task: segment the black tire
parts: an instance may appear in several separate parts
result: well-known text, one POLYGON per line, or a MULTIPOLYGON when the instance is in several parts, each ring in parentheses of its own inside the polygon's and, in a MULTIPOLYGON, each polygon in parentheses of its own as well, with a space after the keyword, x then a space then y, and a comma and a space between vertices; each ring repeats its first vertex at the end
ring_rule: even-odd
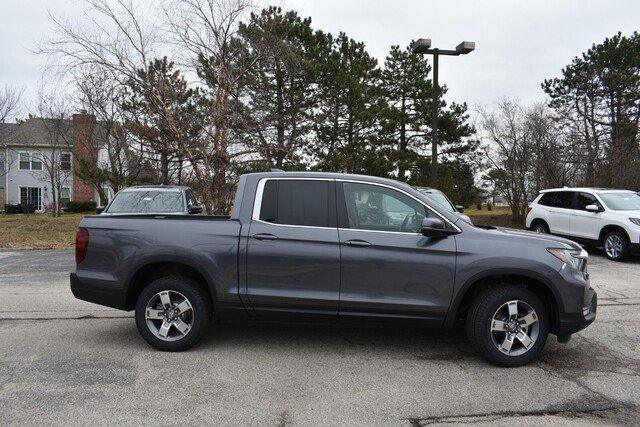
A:
POLYGON ((542 234, 549 234, 550 232, 549 228, 545 221, 541 220, 534 220, 531 226, 531 231, 533 231, 542 234))
POLYGON ((615 230, 606 235, 603 241, 603 249, 607 258, 614 261, 624 261, 628 257, 629 253, 629 241, 627 235, 623 232, 615 230), (613 256, 607 249, 607 240, 615 236, 621 243, 621 250, 618 256, 613 256))
MULTIPOLYGON (((150 345, 159 350, 166 351, 182 351, 190 348, 199 342, 207 331, 212 317, 212 303, 207 291, 198 283, 188 278, 179 276, 168 276, 157 279, 143 289, 136 303, 135 314, 136 323, 139 333, 150 345), (147 303, 158 294, 164 291, 172 291, 185 297, 191 305, 190 313, 185 314, 190 322, 190 328, 184 336, 173 341, 166 341, 155 335, 147 324, 146 315, 147 303)), ((178 335, 176 329, 173 335, 178 335)))
POLYGON ((522 286, 500 286, 489 288, 477 296, 468 313, 466 327, 469 341, 485 359, 494 364, 510 367, 522 366, 534 360, 540 353, 546 342, 549 329, 549 318, 544 303, 534 293, 522 286), (517 300, 528 304, 534 311, 537 316, 538 328, 537 337, 530 349, 524 349, 519 339, 517 344, 523 349, 524 353, 519 355, 511 355, 502 353, 494 342, 495 336, 501 332, 492 332, 491 328, 494 315, 506 302, 517 300))

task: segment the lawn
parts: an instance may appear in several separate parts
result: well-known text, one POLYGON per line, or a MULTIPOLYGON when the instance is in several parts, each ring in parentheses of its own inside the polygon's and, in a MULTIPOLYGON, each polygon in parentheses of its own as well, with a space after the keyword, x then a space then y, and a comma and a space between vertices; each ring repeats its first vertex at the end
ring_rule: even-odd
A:
POLYGON ((493 206, 491 211, 487 210, 485 205, 482 210, 478 210, 474 207, 470 207, 469 209, 465 209, 464 213, 470 217, 476 225, 486 225, 524 229, 524 225, 514 222, 511 218, 511 212, 509 207, 499 207, 493 206))
POLYGON ((0 248, 7 249, 52 249, 73 248, 75 243, 75 232, 78 224, 85 214, 64 214, 59 217, 54 217, 47 214, 18 214, 14 215, 0 215, 0 248))

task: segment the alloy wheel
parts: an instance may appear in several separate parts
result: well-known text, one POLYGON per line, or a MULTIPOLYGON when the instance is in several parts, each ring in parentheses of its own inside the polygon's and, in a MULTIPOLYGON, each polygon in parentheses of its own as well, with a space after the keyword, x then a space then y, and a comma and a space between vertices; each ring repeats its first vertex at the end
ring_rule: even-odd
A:
POLYGON ((179 292, 171 290, 166 290, 157 293, 148 300, 145 310, 145 318, 147 326, 151 333, 156 337, 165 341, 176 341, 182 339, 188 334, 192 327, 194 322, 193 308, 189 300, 179 292))
POLYGON ((493 343, 500 352, 509 356, 519 356, 530 350, 534 345, 538 338, 540 328, 538 316, 534 309, 526 302, 519 300, 513 300, 505 303, 499 307, 494 314, 490 326, 490 330, 493 343))
POLYGON ((535 226, 534 231, 539 234, 546 234, 546 230, 544 226, 545 225, 539 224, 535 226))
POLYGON ((623 251, 623 242, 621 237, 615 234, 610 234, 607 238, 604 245, 607 255, 611 258, 615 259, 619 258, 623 251))

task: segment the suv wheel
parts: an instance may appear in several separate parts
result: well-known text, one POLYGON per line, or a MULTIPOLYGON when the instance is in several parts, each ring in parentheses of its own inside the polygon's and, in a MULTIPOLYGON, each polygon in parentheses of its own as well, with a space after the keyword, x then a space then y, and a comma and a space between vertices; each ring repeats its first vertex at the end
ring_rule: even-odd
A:
POLYGON ((606 255, 610 259, 616 261, 621 261, 625 259, 628 253, 629 246, 627 238, 622 232, 618 231, 612 231, 605 236, 603 247, 606 255))
POLYGON ((211 318, 212 309, 209 297, 199 284, 187 278, 170 276, 157 279, 144 289, 138 298, 135 311, 136 325, 141 336, 151 345, 157 349, 165 351, 179 351, 188 349, 200 341, 207 329, 211 318))
POLYGON ((546 308, 540 299, 526 288, 517 286, 500 286, 494 288, 490 288, 477 297, 469 312, 467 319, 467 332, 470 343, 489 361, 502 366, 522 366, 536 358, 546 343, 549 325, 546 308))
POLYGON ((549 230, 548 227, 544 221, 539 221, 533 224, 532 230, 537 233, 542 234, 549 234, 549 230))

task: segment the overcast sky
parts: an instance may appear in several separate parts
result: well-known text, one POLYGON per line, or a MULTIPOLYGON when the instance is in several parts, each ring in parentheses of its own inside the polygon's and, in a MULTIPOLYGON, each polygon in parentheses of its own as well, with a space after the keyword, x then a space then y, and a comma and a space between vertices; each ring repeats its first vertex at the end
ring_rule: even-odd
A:
MULTIPOLYGON (((312 16, 313 27, 334 33, 343 31, 356 40, 364 41, 370 53, 382 63, 391 44, 405 45, 412 39, 423 37, 431 38, 434 47, 453 48, 462 40, 476 41, 476 51, 466 56, 442 58, 440 62, 440 82, 450 87, 449 98, 460 102, 465 101, 472 107, 491 104, 503 97, 516 98, 528 103, 544 99, 539 84, 546 78, 559 75, 561 68, 590 46, 619 31, 629 35, 640 23, 640 1, 540 0, 517 1, 495 0, 445 1, 403 0, 278 0, 270 3, 297 10, 303 16, 312 16)), ((0 86, 10 85, 24 89, 25 114, 35 98, 40 84, 44 60, 31 52, 36 42, 48 37, 52 30, 46 9, 57 15, 76 19, 81 16, 78 0, 3 0, 0 21, 0 86)))

